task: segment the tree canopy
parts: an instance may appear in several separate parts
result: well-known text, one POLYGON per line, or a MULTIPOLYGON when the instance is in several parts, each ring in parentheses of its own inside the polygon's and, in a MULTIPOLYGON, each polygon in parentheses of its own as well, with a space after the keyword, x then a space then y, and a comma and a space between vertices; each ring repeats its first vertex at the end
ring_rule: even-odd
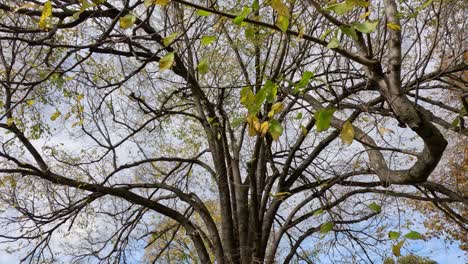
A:
POLYGON ((399 258, 416 241, 436 236, 456 241, 466 250, 468 189, 466 171, 468 160, 468 104, 465 2, 460 0, 347 0, 343 1, 305 0, 200 1, 186 0, 0 0, 0 225, 0 242, 19 254, 26 263, 318 263, 322 262, 373 263, 391 255, 399 258))

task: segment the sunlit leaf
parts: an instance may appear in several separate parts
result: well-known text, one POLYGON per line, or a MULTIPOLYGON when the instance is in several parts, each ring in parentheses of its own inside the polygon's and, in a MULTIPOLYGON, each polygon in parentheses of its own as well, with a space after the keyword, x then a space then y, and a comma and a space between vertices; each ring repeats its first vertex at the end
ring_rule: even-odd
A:
POLYGON ((367 34, 372 32, 375 31, 379 23, 379 21, 377 20, 375 21, 366 21, 362 23, 356 23, 353 25, 356 30, 367 34))
POLYGON ((212 13, 208 11, 199 9, 199 11, 198 9, 196 13, 198 16, 202 16, 202 17, 211 15, 212 13))
POLYGON ((247 86, 243 88, 240 93, 240 103, 246 107, 248 108, 253 104, 255 100, 255 96, 252 91, 250 87, 247 86))
POLYGON ((31 100, 27 100, 26 103, 28 106, 33 106, 35 104, 35 100, 29 99, 31 100))
POLYGON ((251 10, 251 8, 247 6, 244 6, 243 9, 239 15, 234 18, 233 23, 238 26, 242 26, 242 23, 245 18, 250 14, 251 10))
POLYGON ((353 10, 354 6, 355 5, 348 1, 345 1, 345 2, 334 4, 326 7, 325 10, 334 12, 338 15, 343 15, 353 10))
POLYGON ((397 31, 401 30, 401 29, 400 25, 399 25, 395 23, 389 22, 388 24, 387 22, 387 27, 391 29, 392 30, 397 31))
POLYGON ((136 21, 136 17, 132 14, 128 14, 120 18, 119 21, 120 28, 125 29, 127 29, 133 26, 136 21))
POLYGON ((159 64, 159 69, 161 72, 171 68, 173 64, 175 57, 175 56, 174 52, 168 52, 164 57, 160 59, 159 64))
POLYGON ((262 137, 265 136, 269 129, 269 123, 268 121, 264 121, 261 125, 260 128, 259 133, 260 131, 260 134, 262 137))
POLYGON ((354 137, 354 130, 352 125, 350 121, 347 121, 343 124, 340 137, 343 143, 347 145, 351 145, 353 141, 354 137))
POLYGON ((310 71, 305 71, 302 76, 300 80, 297 85, 301 89, 307 86, 312 78, 314 77, 314 73, 310 71))
POLYGON ((61 114, 62 113, 58 110, 56 110, 50 117, 50 119, 51 121, 55 121, 61 114))
POLYGON ((335 109, 331 108, 327 108, 319 111, 315 112, 314 116, 316 121, 316 128, 318 132, 321 132, 326 130, 330 127, 331 121, 333 117, 333 113, 335 112, 335 109))
POLYGON ((288 30, 289 24, 289 18, 285 16, 280 15, 278 18, 277 22, 275 24, 282 32, 286 32, 288 30))
POLYGON ((252 136, 250 137, 257 135, 257 132, 260 130, 261 126, 261 125, 258 118, 257 119, 256 115, 250 114, 249 115, 247 118, 247 122, 249 126, 249 136, 252 136))
POLYGON ((167 47, 177 38, 178 34, 179 33, 175 32, 169 35, 164 38, 163 39, 163 44, 166 48, 167 47))
POLYGON ((264 88, 267 92, 267 95, 266 100, 268 103, 272 103, 276 100, 278 85, 272 81, 271 80, 267 80, 264 86, 264 88))
POLYGON ((361 19, 365 19, 370 16, 370 13, 372 12, 368 11, 364 13, 359 16, 361 19))
POLYGON ((210 44, 216 40, 217 40, 217 37, 215 36, 203 36, 201 39, 201 47, 206 46, 210 44))
POLYGON ((40 29, 44 30, 52 27, 51 23, 52 13, 52 4, 50 0, 46 2, 45 2, 43 7, 40 19, 38 25, 40 29))
POLYGON ((341 45, 340 44, 339 40, 335 37, 333 37, 330 41, 327 46, 327 48, 332 49, 337 48, 341 45))
POLYGON ((282 110, 284 106, 282 102, 278 102, 278 103, 273 104, 270 111, 269 110, 268 117, 270 118, 274 116, 274 115, 278 113, 282 110))
POLYGON ((270 5, 280 16, 285 16, 283 17, 289 18, 290 16, 289 8, 280 0, 271 0, 270 5))
POLYGON ((205 58, 206 59, 202 59, 197 66, 197 70, 200 74, 204 75, 205 74, 209 71, 209 63, 207 59, 205 58))

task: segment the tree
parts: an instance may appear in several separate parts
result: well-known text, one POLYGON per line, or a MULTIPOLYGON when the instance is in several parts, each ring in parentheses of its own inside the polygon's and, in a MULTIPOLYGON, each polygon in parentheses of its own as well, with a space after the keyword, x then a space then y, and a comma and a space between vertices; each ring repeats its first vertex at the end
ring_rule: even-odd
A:
MULTIPOLYGON (((428 258, 418 256, 414 255, 406 255, 406 256, 399 258, 398 257, 397 263, 400 264, 437 264, 437 262, 433 261, 428 258)), ((384 261, 384 264, 395 264, 395 261, 391 258, 389 258, 384 261)))
MULTIPOLYGON (((1 120, 2 139, 1 158, 2 242, 12 242, 27 262, 130 262, 136 259, 156 263, 179 261, 207 263, 271 263, 309 262, 321 257, 370 262, 391 251, 398 256, 403 245, 424 236, 395 224, 402 200, 432 204, 455 223, 457 229, 466 232, 467 193, 431 175, 438 165, 444 166, 447 145, 456 135, 465 139, 468 134, 465 124, 468 106, 466 83, 467 58, 464 49, 464 24, 463 1, 377 1, 347 0, 343 2, 278 0, 265 1, 107 0, 49 0, 45 2, 0 0, 1 120), (393 247, 381 246, 396 241, 393 247)), ((404 210, 411 217, 410 203, 403 203, 404 210)))

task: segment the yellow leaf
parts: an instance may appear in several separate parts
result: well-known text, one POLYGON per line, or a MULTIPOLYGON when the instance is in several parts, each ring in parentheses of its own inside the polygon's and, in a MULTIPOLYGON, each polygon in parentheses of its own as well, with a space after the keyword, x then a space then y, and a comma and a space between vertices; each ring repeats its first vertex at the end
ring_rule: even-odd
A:
POLYGON ((168 52, 164 57, 160 59, 159 64, 159 68, 161 72, 163 71, 171 68, 173 64, 175 56, 174 52, 168 52))
POLYGON ((145 0, 144 3, 145 7, 148 7, 152 5, 157 5, 166 6, 169 2, 171 0, 145 0))
POLYGON ((255 115, 249 115, 247 118, 247 122, 249 126, 249 136, 255 136, 257 133, 257 129, 256 131, 257 124, 260 125, 259 120, 255 115))
POLYGON ((14 119, 10 117, 11 118, 7 118, 7 123, 6 121, 7 125, 8 126, 12 126, 14 123, 14 119))
POLYGON ((50 0, 46 2, 45 1, 41 16, 38 24, 39 28, 45 30, 49 28, 51 28, 51 23, 52 9, 52 5, 50 0))
POLYGON ((282 110, 284 106, 282 102, 278 102, 278 103, 273 104, 270 111, 269 110, 268 117, 270 118, 274 116, 274 115, 278 113, 282 110))
POLYGON ((400 25, 399 25, 395 23, 389 22, 388 24, 387 22, 387 27, 391 29, 392 30, 397 31, 401 30, 401 29, 400 25))
POLYGON ((177 32, 175 32, 169 35, 164 38, 163 39, 163 45, 166 47, 170 45, 177 37, 178 36, 177 32))
POLYGON ((354 137, 354 130, 352 125, 350 121, 346 121, 343 125, 342 127, 341 134, 340 136, 343 143, 347 145, 351 145, 353 141, 354 137))
POLYGON ((254 125, 255 131, 260 132, 261 130, 261 125, 258 119, 254 121, 254 125))
POLYGON ((26 103, 29 107, 30 106, 34 105, 35 101, 31 99, 32 100, 27 100, 26 103))
POLYGON ((120 28, 124 29, 128 29, 128 28, 132 27, 136 20, 136 18, 135 16, 131 14, 128 14, 120 18, 119 22, 120 28))
POLYGON ((275 24, 282 32, 286 32, 288 30, 289 24, 289 18, 281 15, 280 17, 279 15, 277 22, 275 24))
POLYGON ((361 20, 362 19, 366 19, 370 14, 370 11, 368 11, 360 15, 361 20))
POLYGON ((50 118, 52 120, 50 121, 55 121, 61 114, 61 112, 57 110, 55 110, 57 111, 53 113, 50 118))
POLYGON ((279 15, 289 18, 290 16, 289 8, 280 0, 272 0, 270 4, 273 9, 277 12, 278 12, 279 15))
POLYGON ((308 131, 306 127, 302 125, 300 126, 301 130, 301 132, 305 137, 308 133, 308 131))
POLYGON ((261 124, 260 129, 260 133, 262 137, 265 136, 269 129, 269 122, 267 121, 265 121, 261 124))
POLYGON ((271 194, 272 197, 279 199, 281 199, 281 200, 285 198, 290 195, 292 194, 289 192, 277 192, 279 193, 271 194))

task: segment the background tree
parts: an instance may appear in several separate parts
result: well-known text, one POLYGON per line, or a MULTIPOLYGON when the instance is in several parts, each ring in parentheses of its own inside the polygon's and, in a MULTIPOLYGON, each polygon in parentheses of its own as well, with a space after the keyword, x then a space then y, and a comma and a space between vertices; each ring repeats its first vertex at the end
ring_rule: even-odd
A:
POLYGON ((454 231, 466 232, 466 190, 453 187, 457 174, 449 174, 450 181, 432 174, 439 164, 446 165, 445 148, 457 138, 466 139, 467 96, 463 1, 373 1, 349 0, 342 2, 314 1, 235 1, 136 0, 22 1, 0 0, 1 111, 0 116, 2 193, 1 238, 23 253, 26 262, 123 262, 140 261, 164 263, 172 261, 234 263, 312 262, 325 258, 340 261, 371 262, 391 252, 397 256, 416 239, 424 237, 399 221, 412 216, 410 205, 433 204, 431 211, 445 215, 454 231))

